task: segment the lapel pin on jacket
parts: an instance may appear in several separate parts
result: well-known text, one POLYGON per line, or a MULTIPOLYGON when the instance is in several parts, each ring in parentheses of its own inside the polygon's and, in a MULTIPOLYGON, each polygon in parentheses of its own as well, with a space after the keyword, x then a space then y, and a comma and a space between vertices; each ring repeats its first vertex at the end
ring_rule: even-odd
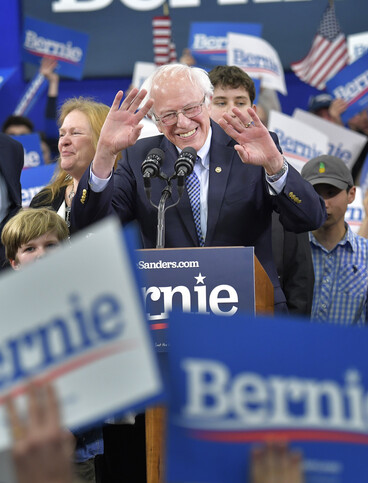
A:
POLYGON ((85 203, 87 195, 87 190, 85 189, 83 189, 82 194, 80 201, 83 205, 85 203))

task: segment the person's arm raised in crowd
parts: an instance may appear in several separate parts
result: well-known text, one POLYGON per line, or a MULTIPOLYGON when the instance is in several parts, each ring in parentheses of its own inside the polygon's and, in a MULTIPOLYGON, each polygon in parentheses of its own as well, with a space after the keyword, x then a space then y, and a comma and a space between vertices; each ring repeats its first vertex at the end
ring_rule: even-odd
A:
POLYGON ((142 119, 146 115, 153 104, 153 100, 148 100, 138 112, 137 110, 146 95, 146 91, 133 88, 122 103, 123 92, 119 91, 116 95, 101 131, 92 167, 92 171, 98 178, 105 179, 109 177, 113 168, 117 154, 128 147, 134 145, 140 134, 143 125, 139 124, 142 119))
POLYGON ((54 391, 50 384, 42 386, 30 385, 28 392, 28 413, 25 419, 19 414, 13 399, 9 398, 6 403, 6 408, 10 427, 13 438, 13 455, 18 483, 72 483, 72 458, 74 446, 73 436, 69 431, 61 427, 58 402, 54 391))
POLYGON ((55 71, 58 62, 54 59, 43 57, 41 61, 40 72, 48 81, 49 84, 48 89, 48 97, 57 98, 59 91, 59 75, 55 71))
POLYGON ((330 115, 333 122, 339 125, 343 126, 344 124, 341 118, 341 114, 346 110, 348 106, 346 101, 345 100, 341 98, 337 98, 332 101, 330 105, 328 110, 329 114, 330 115))

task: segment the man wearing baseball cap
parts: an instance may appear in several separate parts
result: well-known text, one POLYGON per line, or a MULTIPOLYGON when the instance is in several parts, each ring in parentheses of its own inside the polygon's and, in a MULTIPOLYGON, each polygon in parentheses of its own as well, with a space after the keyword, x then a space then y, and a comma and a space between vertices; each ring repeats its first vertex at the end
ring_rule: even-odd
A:
POLYGON ((348 205, 354 201, 356 191, 350 171, 341 159, 328 155, 322 155, 312 159, 305 164, 301 172, 302 177, 311 183, 318 194, 324 199, 328 217, 324 224, 318 229, 309 233, 315 276, 315 280, 311 320, 324 321, 345 324, 357 324, 362 325, 367 323, 368 268, 368 240, 353 233, 344 218, 348 205))

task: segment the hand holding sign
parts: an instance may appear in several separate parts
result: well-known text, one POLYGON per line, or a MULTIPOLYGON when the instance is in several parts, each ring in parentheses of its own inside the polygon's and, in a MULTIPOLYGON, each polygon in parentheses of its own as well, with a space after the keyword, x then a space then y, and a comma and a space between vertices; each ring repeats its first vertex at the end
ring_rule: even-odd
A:
POLYGON ((346 110, 348 106, 346 102, 341 98, 337 98, 332 101, 329 107, 328 112, 330 115, 332 119, 332 121, 336 123, 336 124, 343 125, 341 118, 342 113, 346 110))
POLYGON ((303 483, 301 452, 293 451, 287 448, 286 444, 280 443, 269 443, 261 447, 254 447, 251 452, 251 483, 303 483))
POLYGON ((137 110, 146 95, 146 91, 133 88, 130 92, 120 106, 123 95, 123 91, 119 91, 116 95, 101 131, 100 137, 97 146, 95 158, 93 164, 93 171, 96 176, 106 179, 110 174, 115 162, 116 155, 121 151, 134 144, 137 140, 140 134, 143 125, 139 124, 142 119, 146 115, 153 104, 153 100, 148 100, 138 112, 137 110))
POLYGON ((235 118, 228 114, 224 114, 222 119, 219 120, 219 124, 225 131, 229 135, 238 143, 235 147, 243 163, 263 166, 268 174, 272 175, 280 171, 283 165, 283 158, 276 146, 267 129, 262 123, 253 109, 248 107, 247 111, 251 120, 238 109, 234 107, 232 111, 235 115, 235 118))
POLYGON ((74 444, 72 434, 61 427, 58 403, 54 390, 50 385, 42 386, 31 385, 28 394, 28 412, 27 419, 21 418, 15 406, 15 402, 11 398, 7 402, 7 414, 14 441, 13 454, 17 477, 19 483, 26 483, 30 481, 34 483, 72 483, 72 457, 74 444))

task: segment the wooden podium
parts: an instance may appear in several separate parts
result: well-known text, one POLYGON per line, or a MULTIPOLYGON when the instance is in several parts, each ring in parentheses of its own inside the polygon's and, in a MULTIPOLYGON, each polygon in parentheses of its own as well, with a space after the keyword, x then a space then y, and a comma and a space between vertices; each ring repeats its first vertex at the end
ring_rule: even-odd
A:
MULTIPOLYGON (((165 429, 166 412, 164 407, 157 407, 146 410, 146 450, 147 472, 147 483, 164 483, 164 479, 165 429)), ((256 314, 273 314, 274 310, 274 303, 273 286, 268 276, 263 268, 257 259, 253 254, 254 260, 253 266, 254 288, 255 310, 256 314)), ((201 248, 199 249, 189 249, 192 250, 211 250, 211 248, 201 248)), ((225 247, 223 248, 218 248, 215 250, 231 250, 225 247)))

